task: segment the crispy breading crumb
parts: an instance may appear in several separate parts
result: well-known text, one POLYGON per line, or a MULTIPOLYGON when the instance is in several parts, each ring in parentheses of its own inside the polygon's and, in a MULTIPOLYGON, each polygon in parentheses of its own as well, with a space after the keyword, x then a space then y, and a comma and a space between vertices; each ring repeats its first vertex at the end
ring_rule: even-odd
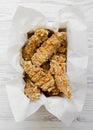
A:
POLYGON ((25 71, 29 76, 31 79, 35 84, 37 86, 43 90, 43 91, 47 91, 45 90, 50 91, 53 89, 54 81, 54 80, 51 74, 49 73, 45 73, 42 68, 34 66, 35 65, 32 65, 31 61, 25 61, 23 58, 21 61, 21 64, 25 71))
POLYGON ((24 46, 23 45, 22 51, 22 55, 23 59, 27 60, 31 60, 32 55, 35 53, 37 47, 39 47, 41 43, 48 39, 48 37, 49 31, 45 29, 40 28, 42 29, 37 29, 33 35, 29 38, 24 46))
POLYGON ((50 69, 50 73, 51 71, 54 75, 57 86, 60 91, 60 92, 64 93, 65 96, 70 99, 71 97, 72 99, 72 91, 71 93, 69 82, 68 77, 65 70, 66 70, 65 67, 64 63, 63 62, 60 66, 60 62, 57 61, 53 59, 50 64, 51 64, 50 67, 51 65, 50 69), (62 65, 63 63, 63 67, 62 65))
POLYGON ((35 100, 39 98, 41 94, 40 91, 40 89, 35 85, 31 82, 32 81, 28 79, 25 86, 24 91, 25 95, 31 100, 35 100))
POLYGON ((43 64, 45 62, 55 53, 56 53, 57 49, 61 46, 61 42, 62 42, 64 38, 65 40, 66 34, 64 33, 58 33, 60 32, 53 34, 48 40, 43 43, 41 47, 37 49, 36 53, 33 55, 31 59, 32 59, 32 63, 35 65, 39 66, 43 64))

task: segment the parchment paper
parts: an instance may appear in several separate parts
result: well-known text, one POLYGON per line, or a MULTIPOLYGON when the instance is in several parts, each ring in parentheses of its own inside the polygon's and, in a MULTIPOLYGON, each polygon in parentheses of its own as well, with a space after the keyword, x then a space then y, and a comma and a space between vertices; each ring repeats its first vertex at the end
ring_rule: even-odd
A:
POLYGON ((24 88, 25 84, 22 78, 23 69, 20 65, 20 56, 21 58, 20 50, 24 44, 26 40, 26 34, 27 32, 39 27, 48 27, 48 20, 39 12, 33 9, 24 7, 18 7, 12 22, 12 26, 10 31, 11 35, 10 39, 10 43, 8 51, 8 57, 9 59, 10 57, 12 66, 15 68, 18 73, 18 76, 14 79, 9 81, 6 85, 9 100, 12 111, 16 121, 21 121, 23 120, 35 112, 43 105, 44 105, 47 110, 54 115, 66 125, 70 125, 73 120, 78 116, 81 111, 83 106, 86 93, 86 85, 87 87, 86 80, 86 72, 88 59, 87 48, 87 29, 86 25, 82 11, 80 11, 80 9, 71 7, 67 7, 63 9, 58 12, 58 17, 56 21, 57 22, 52 24, 55 26, 51 27, 56 30, 60 27, 67 27, 68 50, 67 55, 67 73, 70 81, 70 85, 73 93, 73 99, 69 100, 65 98, 59 97, 46 97, 42 94, 40 98, 36 101, 30 101, 24 94, 24 88))

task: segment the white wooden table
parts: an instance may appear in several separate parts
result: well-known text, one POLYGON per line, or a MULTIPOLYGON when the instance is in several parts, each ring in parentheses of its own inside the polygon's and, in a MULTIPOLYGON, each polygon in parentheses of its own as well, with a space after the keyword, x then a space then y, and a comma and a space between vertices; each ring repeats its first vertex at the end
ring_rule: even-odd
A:
POLYGON ((0 130, 47 130, 93 130, 93 0, 0 0, 0 130), (84 11, 87 20, 88 26, 88 38, 89 56, 89 60, 87 73, 87 77, 88 89, 86 99, 83 110, 78 118, 74 121, 70 127, 64 127, 61 122, 57 120, 54 116, 47 112, 44 107, 40 108, 40 110, 24 121, 23 121, 19 123, 15 122, 9 104, 7 97, 6 88, 5 90, 5 85, 8 80, 7 75, 8 74, 14 78, 17 74, 14 69, 10 67, 9 63, 6 63, 11 59, 7 59, 7 57, 6 53, 9 43, 8 39, 9 33, 9 29, 13 15, 18 5, 22 5, 31 7, 43 12, 47 17, 48 17, 49 21, 53 21, 55 18, 58 10, 64 6, 73 5, 77 5, 81 6, 84 11))

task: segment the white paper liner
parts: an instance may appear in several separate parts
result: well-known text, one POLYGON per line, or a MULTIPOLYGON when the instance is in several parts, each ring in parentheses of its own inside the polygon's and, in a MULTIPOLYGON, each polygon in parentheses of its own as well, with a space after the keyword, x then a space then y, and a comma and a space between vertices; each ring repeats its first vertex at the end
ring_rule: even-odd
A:
POLYGON ((20 65, 20 55, 21 57, 20 51, 26 40, 26 34, 27 32, 39 27, 48 27, 48 23, 45 17, 39 12, 33 9, 24 7, 18 7, 18 8, 12 22, 12 27, 10 31, 11 33, 11 39, 10 37, 11 42, 9 46, 8 53, 9 59, 11 59, 11 63, 14 68, 15 68, 19 75, 17 78, 9 81, 6 86, 9 100, 12 111, 14 115, 16 121, 19 121, 23 120, 32 114, 36 111, 43 105, 44 105, 47 110, 54 115, 66 125, 70 125, 72 121, 76 118, 81 111, 83 106, 86 93, 86 85, 87 87, 86 80, 86 74, 88 58, 87 50, 87 29, 83 14, 82 13, 77 7, 77 9, 72 7, 67 7, 63 9, 58 12, 58 17, 57 21, 54 25, 53 29, 58 30, 58 27, 67 27, 68 48, 67 59, 67 73, 70 81, 70 85, 73 93, 73 99, 69 100, 65 98, 59 97, 45 97, 42 93, 41 98, 35 101, 30 101, 24 94, 24 88, 25 84, 22 78, 23 69, 20 65))

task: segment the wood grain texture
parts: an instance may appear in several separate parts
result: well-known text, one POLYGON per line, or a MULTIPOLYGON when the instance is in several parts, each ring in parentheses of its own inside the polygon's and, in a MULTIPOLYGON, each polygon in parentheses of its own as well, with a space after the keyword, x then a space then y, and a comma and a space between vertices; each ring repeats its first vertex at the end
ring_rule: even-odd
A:
POLYGON ((93 62, 93 16, 92 18, 93 12, 93 0, 82 0, 84 1, 78 0, 0 0, 0 130, 26 130, 74 130, 93 130, 93 68, 92 70, 93 62), (9 45, 9 31, 11 23, 12 18, 18 5, 21 5, 34 8, 38 10, 43 12, 45 14, 49 21, 54 21, 56 16, 57 16, 57 11, 65 6, 72 6, 78 5, 76 6, 81 6, 83 11, 84 11, 88 27, 88 45, 89 59, 87 73, 87 77, 88 89, 86 99, 83 110, 79 116, 72 124, 70 127, 66 127, 51 114, 46 111, 44 107, 42 107, 34 114, 30 117, 28 118, 24 121, 19 123, 15 122, 9 105, 6 92, 5 85, 9 79, 7 76, 10 77, 10 76, 13 78, 17 76, 17 72, 11 67, 9 63, 10 59, 7 59, 7 49, 9 45))

